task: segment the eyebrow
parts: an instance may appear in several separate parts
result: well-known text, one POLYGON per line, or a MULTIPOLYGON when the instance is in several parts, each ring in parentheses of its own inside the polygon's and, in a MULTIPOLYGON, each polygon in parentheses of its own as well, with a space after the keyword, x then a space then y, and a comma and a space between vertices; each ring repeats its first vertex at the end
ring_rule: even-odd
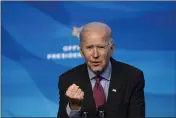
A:
POLYGON ((95 45, 99 46, 102 45, 100 46, 104 45, 108 45, 106 44, 83 44, 86 46, 94 46, 95 45))

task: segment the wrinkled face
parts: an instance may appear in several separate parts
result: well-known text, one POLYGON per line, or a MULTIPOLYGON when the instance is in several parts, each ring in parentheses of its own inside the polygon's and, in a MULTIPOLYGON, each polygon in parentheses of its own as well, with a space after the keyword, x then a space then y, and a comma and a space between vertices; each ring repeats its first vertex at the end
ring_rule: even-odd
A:
POLYGON ((85 34, 82 40, 81 49, 81 53, 90 69, 95 73, 100 73, 104 71, 104 70, 107 66, 109 62, 109 60, 113 53, 114 47, 110 41, 108 36, 104 35, 106 34, 102 32, 90 32, 85 34))

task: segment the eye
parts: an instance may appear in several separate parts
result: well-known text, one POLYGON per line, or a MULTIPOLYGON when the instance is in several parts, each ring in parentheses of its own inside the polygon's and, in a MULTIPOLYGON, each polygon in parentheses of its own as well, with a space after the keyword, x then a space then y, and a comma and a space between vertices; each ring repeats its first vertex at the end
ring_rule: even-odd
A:
POLYGON ((91 46, 86 46, 87 49, 91 49, 95 46, 93 46, 89 45, 91 46))
POLYGON ((99 48, 103 49, 104 48, 106 47, 104 46, 99 46, 99 48))
POLYGON ((98 46, 99 49, 105 49, 105 46, 98 46))

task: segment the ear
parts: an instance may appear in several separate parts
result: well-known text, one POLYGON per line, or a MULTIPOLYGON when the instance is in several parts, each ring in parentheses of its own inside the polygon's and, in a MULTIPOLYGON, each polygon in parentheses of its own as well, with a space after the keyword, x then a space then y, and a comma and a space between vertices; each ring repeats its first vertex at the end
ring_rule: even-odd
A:
POLYGON ((114 42, 113 44, 111 44, 110 51, 111 53, 111 57, 113 55, 115 47, 114 42))
POLYGON ((80 53, 82 57, 84 57, 84 53, 81 46, 79 44, 80 49, 80 53))

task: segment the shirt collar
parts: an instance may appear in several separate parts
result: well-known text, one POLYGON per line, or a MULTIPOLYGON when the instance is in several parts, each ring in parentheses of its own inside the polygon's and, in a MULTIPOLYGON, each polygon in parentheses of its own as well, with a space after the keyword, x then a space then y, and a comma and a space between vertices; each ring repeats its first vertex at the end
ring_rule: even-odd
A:
MULTIPOLYGON (((111 62, 109 61, 107 68, 105 70, 100 76, 109 81, 110 79, 111 71, 112 67, 111 66, 111 62)), ((88 66, 88 74, 90 79, 93 79, 96 75, 96 74, 92 72, 90 68, 88 66)))

